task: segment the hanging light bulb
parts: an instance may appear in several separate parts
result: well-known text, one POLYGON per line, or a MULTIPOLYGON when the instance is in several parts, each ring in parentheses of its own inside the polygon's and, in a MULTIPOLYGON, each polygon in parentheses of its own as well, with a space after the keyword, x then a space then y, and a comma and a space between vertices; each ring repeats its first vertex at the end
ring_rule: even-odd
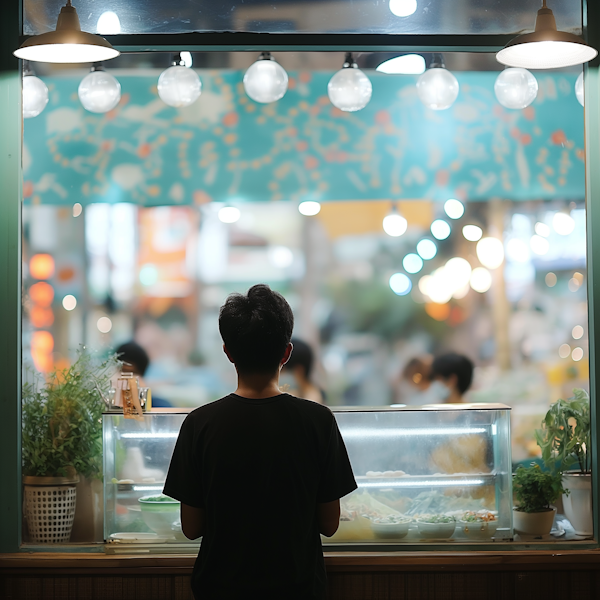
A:
POLYGON ((578 102, 584 107, 584 75, 583 70, 578 77, 575 84, 575 92, 578 102))
POLYGON ((333 75, 328 84, 328 95, 331 102, 335 107, 345 112, 354 112, 363 109, 370 101, 372 94, 372 84, 366 75, 358 68, 356 63, 353 58, 351 53, 346 53, 345 61, 342 69, 333 75))
POLYGON ((262 52, 258 60, 251 65, 246 72, 243 79, 243 84, 247 95, 256 102, 263 103, 271 103, 280 100, 286 93, 288 86, 288 76, 285 70, 272 56, 270 52, 262 52))
POLYGON ((36 76, 34 72, 30 67, 28 61, 25 61, 23 73, 23 118, 32 118, 38 116, 45 108, 48 102, 48 89, 44 82, 36 76))
POLYGON ((507 68, 498 75, 494 87, 495 94, 498 101, 502 106, 511 109, 523 109, 530 105, 537 97, 538 89, 538 83, 534 75, 524 68, 516 67, 507 68))
POLYGON ((426 69, 425 60, 420 54, 405 54, 387 60, 377 66, 376 71, 388 74, 412 74, 419 75, 425 72, 426 69))
POLYGON ((110 43, 100 36, 81 31, 79 19, 76 10, 71 4, 71 0, 67 0, 67 4, 62 8, 57 21, 56 30, 28 38, 14 53, 19 59, 51 63, 89 63, 105 61, 119 56, 120 52, 114 49, 110 43))
POLYGON ((436 53, 428 70, 420 76, 417 82, 417 94, 422 103, 427 107, 434 110, 444 110, 449 108, 457 99, 459 92, 459 84, 455 76, 449 71, 445 69, 442 54, 436 53))
POLYGON ((161 73, 158 82, 158 94, 165 104, 177 108, 189 106, 195 102, 201 94, 202 84, 196 72, 186 67, 180 53, 173 54, 172 66, 161 73))
POLYGON ((538 10, 534 32, 517 36, 496 54, 497 61, 508 66, 530 69, 544 69, 559 68, 586 63, 597 56, 598 51, 590 46, 580 37, 573 34, 557 30, 556 23, 553 13, 546 5, 546 0, 543 0, 543 7, 538 10))
POLYGON ((105 71, 101 64, 92 65, 91 71, 81 82, 78 88, 78 96, 84 108, 89 111, 95 113, 105 113, 111 110, 117 106, 121 97, 121 86, 118 80, 113 76, 105 71))
POLYGON ((383 220, 383 228, 386 234, 393 237, 398 237, 404 234, 407 229, 407 221, 398 211, 395 205, 392 205, 391 211, 383 220))
POLYGON ((113 35, 121 33, 121 27, 120 20, 118 16, 115 12, 111 11, 104 11, 100 16, 97 22, 97 26, 96 28, 98 33, 104 35, 113 35))

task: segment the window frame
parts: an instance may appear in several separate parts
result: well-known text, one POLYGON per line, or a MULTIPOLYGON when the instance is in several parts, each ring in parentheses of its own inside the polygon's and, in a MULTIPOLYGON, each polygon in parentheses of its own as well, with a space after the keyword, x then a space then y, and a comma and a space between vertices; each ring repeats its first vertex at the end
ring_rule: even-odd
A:
MULTIPOLYGON (((0 514, 3 520, 0 535, 0 554, 32 550, 32 546, 21 548, 22 493, 21 470, 21 275, 22 140, 23 130, 21 101, 22 66, 12 53, 26 37, 21 35, 23 18, 22 2, 9 2, 0 11, 0 166, 0 330, 0 479, 3 491, 0 495, 0 514)), ((340 51, 497 52, 513 36, 499 35, 422 35, 340 34, 264 34, 225 33, 156 34, 105 36, 121 52, 212 51, 340 51)), ((591 417, 594 531, 594 539, 589 542, 540 544, 533 546, 519 543, 474 545, 448 544, 419 546, 418 551, 453 551, 586 550, 599 548, 600 482, 598 439, 600 415, 597 409, 598 386, 596 373, 600 373, 600 356, 596 351, 596 321, 600 331, 600 169, 586 168, 587 253, 591 417)), ((586 166, 600 163, 600 62, 599 57, 584 67, 586 80, 584 117, 586 166)), ((595 47, 600 49, 600 3, 589 0, 582 0, 584 38, 595 47)), ((46 552, 102 552, 102 544, 90 546, 70 545, 38 548, 46 552)), ((361 551, 360 547, 348 546, 348 551, 361 551)))

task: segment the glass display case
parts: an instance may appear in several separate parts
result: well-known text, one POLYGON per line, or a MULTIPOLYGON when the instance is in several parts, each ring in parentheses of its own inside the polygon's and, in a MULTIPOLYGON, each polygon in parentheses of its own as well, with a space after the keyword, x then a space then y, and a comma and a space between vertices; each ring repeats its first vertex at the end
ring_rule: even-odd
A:
MULTIPOLYGON (((333 410, 346 444, 358 486, 356 491, 342 499, 342 515, 339 529, 332 538, 323 538, 324 544, 347 545, 365 544, 480 543, 511 540, 512 536, 512 489, 510 443, 510 408, 497 404, 468 404, 396 408, 342 408, 333 410)), ((125 419, 121 413, 105 413, 103 420, 104 464, 104 532, 108 547, 132 549, 134 544, 190 548, 191 543, 181 533, 178 503, 168 502, 161 494, 177 435, 188 411, 176 409, 156 409, 145 414, 141 420, 125 419)))

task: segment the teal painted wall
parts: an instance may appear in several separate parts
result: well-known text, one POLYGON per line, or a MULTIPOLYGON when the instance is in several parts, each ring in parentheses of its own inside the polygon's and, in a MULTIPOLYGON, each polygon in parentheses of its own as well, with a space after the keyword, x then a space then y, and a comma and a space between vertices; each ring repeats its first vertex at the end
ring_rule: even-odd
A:
POLYGON ((24 194, 27 202, 58 204, 125 201, 148 206, 164 204, 200 204, 211 200, 220 201, 415 199, 445 200, 450 196, 472 201, 500 197, 517 200, 585 197, 583 111, 574 94, 575 75, 537 73, 540 89, 537 100, 522 112, 502 108, 492 92, 496 73, 457 73, 461 89, 457 102, 447 111, 434 111, 424 108, 416 96, 416 77, 369 74, 373 83, 373 99, 364 110, 350 114, 334 109, 325 94, 330 73, 290 73, 290 88, 283 99, 271 105, 257 105, 243 93, 242 72, 200 72, 204 91, 196 104, 178 111, 163 104, 156 92, 157 75, 121 77, 123 96, 119 107, 103 116, 84 111, 76 92, 82 75, 45 79, 50 89, 50 103, 40 116, 25 121, 24 194))

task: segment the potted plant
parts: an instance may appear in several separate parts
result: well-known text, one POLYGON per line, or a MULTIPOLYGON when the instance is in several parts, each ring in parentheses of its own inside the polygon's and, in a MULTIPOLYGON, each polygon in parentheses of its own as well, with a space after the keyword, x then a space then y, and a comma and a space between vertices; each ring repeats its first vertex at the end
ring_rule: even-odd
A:
POLYGON ((519 466, 514 476, 513 485, 517 498, 518 506, 513 509, 513 524, 516 532, 523 534, 540 536, 550 534, 556 512, 556 508, 549 505, 557 500, 561 493, 566 493, 562 486, 562 478, 559 472, 543 472, 538 464, 533 464, 528 467, 519 466))
POLYGON ((102 429, 101 416, 105 406, 102 395, 107 393, 110 387, 110 377, 119 364, 115 357, 99 362, 85 349, 78 353, 77 359, 70 367, 52 372, 45 381, 37 377, 23 385, 22 396, 22 467, 24 487, 25 511, 31 541, 44 543, 67 542, 70 538, 76 503, 76 485, 80 477, 100 479, 102 471, 102 429))
POLYGON ((560 399, 550 407, 542 423, 542 429, 536 433, 537 442, 542 451, 542 458, 547 467, 562 474, 564 487, 570 492, 568 496, 563 493, 563 503, 565 514, 578 535, 588 537, 593 535, 591 478, 590 411, 590 398, 584 389, 574 389, 572 398, 565 400, 560 399))

